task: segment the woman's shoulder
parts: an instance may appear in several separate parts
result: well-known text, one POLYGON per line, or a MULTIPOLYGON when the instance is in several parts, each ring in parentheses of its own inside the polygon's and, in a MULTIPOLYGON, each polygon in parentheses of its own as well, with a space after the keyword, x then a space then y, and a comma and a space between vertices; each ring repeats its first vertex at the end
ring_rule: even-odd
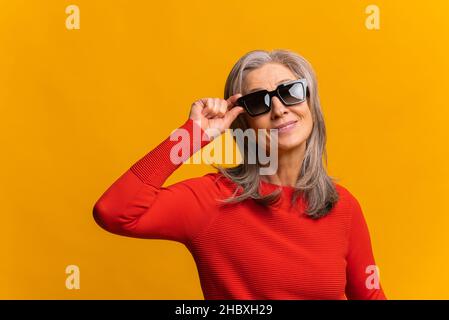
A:
POLYGON ((347 213, 347 215, 352 216, 357 213, 362 214, 362 211, 360 203, 355 194, 355 192, 349 190, 349 188, 339 183, 334 182, 335 187, 338 194, 339 198, 335 206, 336 210, 347 213))

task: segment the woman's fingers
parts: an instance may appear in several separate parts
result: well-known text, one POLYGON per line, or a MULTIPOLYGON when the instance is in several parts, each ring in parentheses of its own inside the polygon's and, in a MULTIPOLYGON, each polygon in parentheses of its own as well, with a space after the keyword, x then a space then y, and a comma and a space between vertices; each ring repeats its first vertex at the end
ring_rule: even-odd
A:
POLYGON ((204 102, 204 107, 202 113, 206 118, 209 118, 214 116, 214 102, 213 98, 206 98, 202 99, 204 102))
POLYGON ((226 125, 229 127, 233 121, 237 118, 238 115, 245 112, 244 108, 240 106, 236 106, 227 112, 224 118, 225 118, 226 125))
POLYGON ((215 131, 215 133, 211 133, 214 138, 219 132, 220 134, 230 127, 232 123, 237 117, 237 116, 246 111, 243 107, 236 104, 238 98, 243 95, 239 93, 232 96, 227 99, 213 98, 202 98, 197 100, 192 104, 191 111, 189 115, 190 118, 201 123, 201 127, 205 130, 210 130, 215 131), (204 121, 201 122, 202 118, 204 121))
POLYGON ((228 109, 229 109, 235 106, 236 103, 238 98, 239 98, 243 95, 239 93, 236 94, 231 96, 226 100, 228 105, 228 109))
POLYGON ((195 120, 201 120, 202 117, 205 121, 203 128, 210 128, 222 131, 228 128, 237 117, 237 116, 245 111, 243 107, 237 105, 237 99, 243 95, 239 93, 229 97, 228 99, 212 98, 203 98, 199 99, 192 104, 192 108, 189 117, 195 120))
POLYGON ((221 99, 220 103, 219 114, 217 114, 221 117, 224 117, 228 109, 228 104, 226 100, 221 99))

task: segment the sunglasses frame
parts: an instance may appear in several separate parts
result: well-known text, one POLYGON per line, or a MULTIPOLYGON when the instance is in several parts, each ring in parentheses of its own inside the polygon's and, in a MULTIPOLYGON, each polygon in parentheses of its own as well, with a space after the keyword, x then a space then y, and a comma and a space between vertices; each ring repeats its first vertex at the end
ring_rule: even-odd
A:
POLYGON ((242 106, 251 117, 255 117, 269 112, 271 111, 272 103, 271 101, 273 96, 278 97, 284 105, 288 106, 293 105, 304 102, 309 95, 307 81, 305 78, 302 78, 290 81, 280 84, 276 89, 272 91, 264 90, 255 91, 241 97, 237 100, 235 106, 242 106), (304 98, 300 101, 292 103, 286 103, 279 93, 279 90, 286 86, 296 83, 300 83, 302 86, 305 93, 304 98), (269 95, 269 104, 266 111, 261 113, 253 114, 249 109, 246 104, 245 99, 252 95, 261 94, 259 93, 264 93, 269 95))

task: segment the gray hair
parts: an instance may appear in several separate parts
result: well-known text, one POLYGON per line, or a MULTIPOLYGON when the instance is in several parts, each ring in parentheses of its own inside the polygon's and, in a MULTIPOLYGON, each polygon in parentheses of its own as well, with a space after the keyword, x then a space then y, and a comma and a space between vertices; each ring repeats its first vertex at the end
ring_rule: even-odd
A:
MULTIPOLYGON (((289 50, 278 49, 270 51, 258 50, 250 51, 240 58, 233 67, 226 81, 224 93, 224 99, 228 99, 232 95, 243 92, 243 82, 248 72, 263 66, 267 63, 279 63, 290 69, 292 73, 299 78, 307 79, 309 93, 307 100, 313 118, 313 129, 306 141, 306 149, 298 180, 294 188, 292 202, 294 206, 298 197, 302 197, 307 203, 307 209, 305 213, 310 217, 316 219, 326 215, 338 200, 338 195, 333 181, 338 179, 328 176, 322 161, 323 155, 327 167, 327 155, 325 147, 326 141, 326 132, 324 120, 321 110, 315 73, 310 63, 298 54, 289 50)), ((251 198, 261 205, 268 206, 278 201, 280 197, 281 188, 267 195, 260 195, 259 190, 260 178, 259 173, 260 163, 248 163, 248 152, 246 144, 237 144, 243 154, 243 162, 237 166, 229 168, 213 165, 222 175, 237 184, 237 188, 231 198, 219 201, 226 203, 235 203, 251 198), (235 196, 239 188, 243 190, 242 194, 235 196)), ((231 124, 231 130, 240 129, 244 131, 250 128, 242 113, 231 124)))

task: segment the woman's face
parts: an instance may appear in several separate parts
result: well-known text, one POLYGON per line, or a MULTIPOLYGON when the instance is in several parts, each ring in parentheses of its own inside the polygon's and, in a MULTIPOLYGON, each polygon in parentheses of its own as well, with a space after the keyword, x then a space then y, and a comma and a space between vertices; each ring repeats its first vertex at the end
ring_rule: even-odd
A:
MULTIPOLYGON (((269 134, 269 129, 274 129, 280 125, 295 120, 295 124, 287 130, 278 130, 278 149, 279 153, 291 150, 300 147, 303 143, 305 148, 305 142, 312 130, 313 124, 312 115, 309 108, 307 100, 297 104, 289 106, 285 106, 277 96, 272 98, 271 110, 263 115, 252 117, 245 113, 243 113, 250 127, 255 130, 257 135, 258 129, 267 129, 269 134)), ((256 91, 264 89, 271 91, 276 89, 278 85, 284 82, 297 79, 293 73, 286 67, 277 63, 267 63, 261 67, 253 70, 248 73, 243 84, 243 95, 250 93, 252 91, 256 91)))

